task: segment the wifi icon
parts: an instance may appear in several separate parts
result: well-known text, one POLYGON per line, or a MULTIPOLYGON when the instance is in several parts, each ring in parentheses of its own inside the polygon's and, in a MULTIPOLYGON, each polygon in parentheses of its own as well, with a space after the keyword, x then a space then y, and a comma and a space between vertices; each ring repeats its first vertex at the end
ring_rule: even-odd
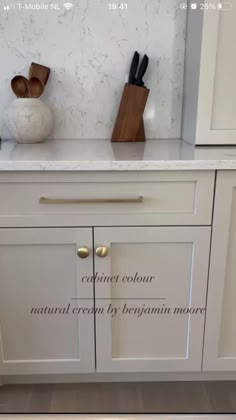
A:
POLYGON ((66 9, 66 10, 70 10, 73 6, 73 4, 68 2, 69 3, 65 3, 64 6, 66 9))

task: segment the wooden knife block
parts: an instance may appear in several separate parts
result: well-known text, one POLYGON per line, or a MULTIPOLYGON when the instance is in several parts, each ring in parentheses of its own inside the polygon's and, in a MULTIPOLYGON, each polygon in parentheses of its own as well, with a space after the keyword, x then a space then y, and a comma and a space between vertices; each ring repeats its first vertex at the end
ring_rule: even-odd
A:
POLYGON ((143 115, 148 97, 149 93, 149 89, 126 83, 124 89, 118 113, 111 140, 113 142, 128 142, 145 141, 145 131, 143 119, 143 115))

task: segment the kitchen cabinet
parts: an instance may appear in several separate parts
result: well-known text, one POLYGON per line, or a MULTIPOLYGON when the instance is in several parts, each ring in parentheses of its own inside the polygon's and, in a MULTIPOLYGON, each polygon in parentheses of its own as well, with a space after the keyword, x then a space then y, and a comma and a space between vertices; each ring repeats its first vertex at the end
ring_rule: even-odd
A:
POLYGON ((0 229, 0 325, 1 329, 0 342, 0 374, 37 374, 95 372, 94 323, 93 316, 83 314, 79 316, 72 313, 72 307, 83 305, 83 298, 88 300, 85 305, 93 305, 93 284, 81 283, 81 276, 92 274, 93 267, 92 242, 92 229, 87 228, 75 229, 40 228, 36 229, 0 229), (90 253, 89 258, 78 258, 77 249, 86 244, 90 253), (59 310, 53 314, 47 311, 55 308, 59 310), (68 310, 68 305, 72 305, 68 313, 62 311, 68 310))
POLYGON ((201 370, 212 212, 215 172, 204 171, 183 171, 132 173, 80 173, 32 173, 30 177, 24 173, 2 173, 0 183, 0 297, 0 378, 21 375, 90 374, 142 372, 200 372, 201 370), (115 316, 111 316, 111 310, 119 309, 115 316))
POLYGON ((235 303, 236 289, 236 187, 236 171, 224 171, 218 173, 216 185, 216 196, 215 201, 211 256, 208 294, 206 324, 203 367, 205 371, 211 370, 236 371, 236 337, 235 333, 236 319, 236 307, 235 303))
POLYGON ((95 228, 94 241, 98 254, 95 258, 95 270, 103 276, 100 281, 95 281, 96 310, 96 332, 97 372, 186 371, 201 371, 201 366, 205 309, 210 236, 210 228, 206 227, 132 227, 124 228, 120 227, 108 228, 95 228), (101 259, 99 247, 102 244, 109 254, 101 259), (196 309, 196 313, 188 313, 188 308, 196 309), (104 315, 100 314, 99 310, 105 307, 104 315))
MULTIPOLYGON (((196 11, 188 7, 186 50, 184 90, 183 103, 183 118, 182 137, 186 140, 199 145, 216 145, 225 144, 236 145, 236 109, 235 105, 236 91, 236 82, 235 78, 236 66, 236 57, 233 51, 233 46, 236 41, 236 28, 235 24, 236 16, 236 10, 233 6, 230 10, 219 10, 219 0, 211 0, 211 7, 209 7, 209 3, 198 0, 198 7, 196 11)), ((224 7, 230 6, 229 2, 223 3, 224 7)))

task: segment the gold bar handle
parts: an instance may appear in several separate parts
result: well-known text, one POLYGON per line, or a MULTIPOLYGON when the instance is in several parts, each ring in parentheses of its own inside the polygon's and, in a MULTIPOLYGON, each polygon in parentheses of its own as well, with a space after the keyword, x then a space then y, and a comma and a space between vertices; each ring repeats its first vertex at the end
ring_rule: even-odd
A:
POLYGON ((135 198, 93 198, 83 199, 67 198, 69 199, 63 198, 58 198, 40 197, 39 202, 39 203, 44 204, 89 204, 110 203, 141 203, 145 200, 143 196, 139 196, 135 198))

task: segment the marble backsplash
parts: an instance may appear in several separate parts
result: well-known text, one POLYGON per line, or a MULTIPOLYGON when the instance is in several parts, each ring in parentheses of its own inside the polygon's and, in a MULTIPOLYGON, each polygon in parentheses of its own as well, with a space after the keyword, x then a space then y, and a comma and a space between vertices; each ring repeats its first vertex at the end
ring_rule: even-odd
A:
MULTIPOLYGON (((51 67, 52 73, 42 100, 50 104, 55 114, 55 128, 53 137, 60 139, 110 139, 124 84, 126 80, 134 50, 148 54, 150 58, 150 64, 144 81, 151 90, 145 114, 146 134, 148 138, 178 138, 180 134, 182 102, 186 13, 179 8, 181 0, 126 0, 129 10, 109 11, 109 0, 76 0, 71 10, 66 12, 63 6, 63 2, 59 3, 60 11, 0 10, 0 54, 1 60, 0 95, 0 127, 3 138, 5 134, 2 117, 5 109, 14 97, 10 87, 10 79, 17 74, 27 75, 31 61, 40 62, 51 67)), ((52 4, 52 1, 44 0, 44 3, 52 4)))

